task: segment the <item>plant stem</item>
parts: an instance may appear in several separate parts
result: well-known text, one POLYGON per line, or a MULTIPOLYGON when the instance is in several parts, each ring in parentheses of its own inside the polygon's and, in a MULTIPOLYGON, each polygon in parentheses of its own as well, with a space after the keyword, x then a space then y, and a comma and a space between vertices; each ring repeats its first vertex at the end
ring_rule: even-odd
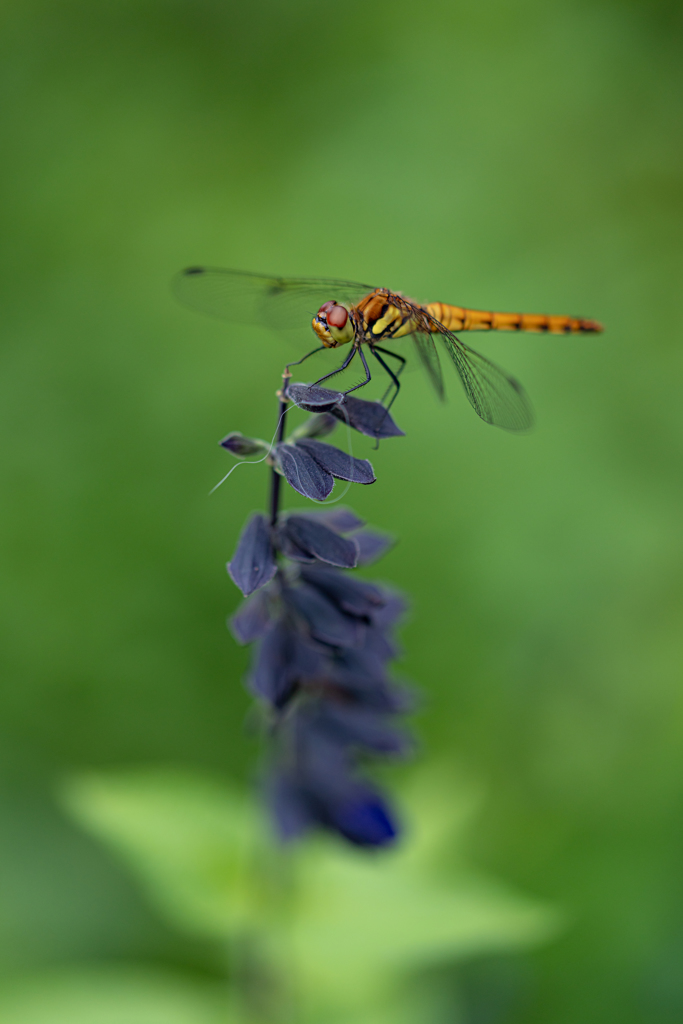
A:
MULTIPOLYGON (((270 521, 272 526, 276 525, 279 513, 279 508, 281 476, 273 466, 271 473, 270 510, 270 521)), ((290 374, 285 372, 282 379, 282 386, 278 394, 279 399, 278 416, 278 423, 276 439, 276 443, 281 443, 284 437, 286 414, 288 406, 284 393, 290 374)))

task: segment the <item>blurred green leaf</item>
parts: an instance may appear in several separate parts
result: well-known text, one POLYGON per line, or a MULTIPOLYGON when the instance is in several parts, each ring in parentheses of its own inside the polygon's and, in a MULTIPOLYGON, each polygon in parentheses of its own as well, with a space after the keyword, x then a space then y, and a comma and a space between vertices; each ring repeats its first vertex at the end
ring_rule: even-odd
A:
POLYGON ((238 1017, 226 1009, 226 996, 216 985, 194 984, 180 980, 177 975, 132 968, 82 968, 26 976, 0 986, 0 1020, 5 1024, 238 1024, 238 1017))
MULTIPOLYGON (((514 951, 539 944, 556 934, 562 921, 559 912, 469 867, 466 855, 467 831, 482 798, 478 788, 461 784, 438 765, 416 773, 408 795, 409 826, 407 839, 394 850, 374 856, 323 840, 300 852, 299 865, 301 900, 297 917, 292 923, 292 942, 299 970, 314 1008, 329 1002, 361 1014, 369 1006, 390 1005, 396 989, 407 976, 421 968, 486 953, 514 951), (460 865, 456 870, 439 867, 445 858, 460 865)), ((390 1020, 414 1020, 417 1010, 406 1004, 400 1017, 396 1006, 390 1020)))
POLYGON ((386 1010, 398 983, 422 967, 493 951, 517 950, 544 941, 556 931, 560 920, 556 912, 465 866, 443 873, 438 867, 438 850, 464 841, 464 826, 477 802, 473 790, 454 786, 451 779, 435 771, 413 787, 413 826, 405 843, 389 853, 369 854, 320 838, 268 859, 262 824, 248 802, 225 786, 197 774, 143 770, 74 778, 65 788, 66 805, 85 826, 117 850, 140 877, 155 902, 177 925, 221 938, 259 933, 281 971, 294 976, 306 1021, 323 1021, 328 1013, 366 1012, 369 1005, 386 1010), (279 900, 277 870, 290 860, 293 871, 279 900))
POLYGON ((205 776, 178 771, 142 770, 99 775, 89 774, 73 779, 63 790, 63 798, 73 816, 87 829, 114 848, 142 880, 154 900, 177 925, 192 932, 224 938, 261 919, 267 894, 255 884, 254 868, 260 843, 259 820, 247 799, 205 776))
POLYGON ((553 934, 559 920, 546 908, 489 879, 464 871, 455 878, 441 880, 421 876, 406 864, 400 852, 391 857, 367 859, 350 851, 329 850, 307 860, 300 910, 292 926, 293 951, 307 991, 342 1004, 350 1001, 361 1004, 380 990, 389 991, 396 977, 428 964, 489 952, 514 950, 534 945, 553 934))

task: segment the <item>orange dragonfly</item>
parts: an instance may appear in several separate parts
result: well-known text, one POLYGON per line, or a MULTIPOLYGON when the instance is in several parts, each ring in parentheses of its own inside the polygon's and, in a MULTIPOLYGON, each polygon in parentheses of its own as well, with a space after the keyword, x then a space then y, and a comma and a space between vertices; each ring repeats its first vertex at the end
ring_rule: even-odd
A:
POLYGON ((317 352, 350 344, 350 351, 341 365, 315 382, 316 386, 346 369, 358 354, 365 372, 365 379, 344 393, 363 387, 372 379, 364 346, 390 377, 389 389, 394 391, 387 408, 393 403, 401 387, 399 377, 405 365, 405 357, 386 348, 384 344, 411 335, 419 357, 439 397, 444 398, 443 379, 434 337, 439 337, 454 364, 472 407, 485 422, 512 431, 524 431, 532 425, 533 417, 529 401, 519 381, 460 340, 455 333, 479 330, 522 331, 556 334, 584 334, 600 332, 603 328, 597 321, 573 317, 479 311, 438 302, 421 304, 389 289, 340 280, 319 278, 282 278, 225 269, 190 267, 176 276, 173 289, 181 302, 197 310, 235 322, 257 324, 280 330, 301 327, 308 319, 321 344, 292 366, 298 365, 317 352), (397 361, 394 369, 386 362, 387 357, 397 361))

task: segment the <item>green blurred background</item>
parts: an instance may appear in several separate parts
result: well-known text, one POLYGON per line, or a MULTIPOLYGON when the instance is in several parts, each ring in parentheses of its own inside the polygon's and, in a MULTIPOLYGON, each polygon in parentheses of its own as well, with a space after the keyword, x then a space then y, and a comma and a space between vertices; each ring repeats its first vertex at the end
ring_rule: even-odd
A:
POLYGON ((264 331, 222 325, 176 306, 168 288, 173 272, 195 262, 277 273, 351 278, 472 307, 567 313, 599 318, 609 329, 599 338, 477 337, 478 347, 521 378, 537 409, 536 432, 521 438, 485 427, 472 412, 447 366, 451 401, 439 407, 419 373, 409 375, 394 414, 408 436, 387 442, 372 456, 379 480, 346 499, 370 521, 401 536, 380 572, 413 596, 402 669, 427 695, 418 721, 424 760, 436 759, 483 786, 486 797, 472 840, 479 865, 564 910, 570 923, 560 938, 512 966, 514 997, 491 1006, 485 964, 462 969, 471 1023, 629 1024, 683 1020, 683 596, 681 356, 682 84, 681 7, 667 0, 351 1, 113 0, 106 3, 11 1, 0 12, 3 94, 2 308, 3 654, 0 770, 0 973, 5 976, 62 964, 130 959, 208 975, 217 970, 213 948, 178 935, 157 917, 117 861, 69 822, 54 800, 55 782, 73 770, 154 763, 204 767, 239 781, 250 778, 257 747, 242 725, 249 702, 239 682, 247 661, 223 627, 238 598, 223 569, 247 512, 264 504, 266 469, 241 469, 210 499, 206 494, 231 463, 215 443, 231 429, 271 438, 279 369, 290 350, 264 331))

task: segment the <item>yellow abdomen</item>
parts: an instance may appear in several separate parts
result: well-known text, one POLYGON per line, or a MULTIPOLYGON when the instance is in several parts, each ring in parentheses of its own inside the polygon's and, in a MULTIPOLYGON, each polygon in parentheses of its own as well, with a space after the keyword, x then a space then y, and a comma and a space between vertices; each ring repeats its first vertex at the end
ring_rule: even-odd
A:
POLYGON ((602 325, 594 320, 561 316, 537 314, 504 313, 469 309, 442 303, 431 303, 425 306, 428 313, 450 331, 491 330, 539 332, 555 334, 576 333, 596 333, 603 330, 602 325))

